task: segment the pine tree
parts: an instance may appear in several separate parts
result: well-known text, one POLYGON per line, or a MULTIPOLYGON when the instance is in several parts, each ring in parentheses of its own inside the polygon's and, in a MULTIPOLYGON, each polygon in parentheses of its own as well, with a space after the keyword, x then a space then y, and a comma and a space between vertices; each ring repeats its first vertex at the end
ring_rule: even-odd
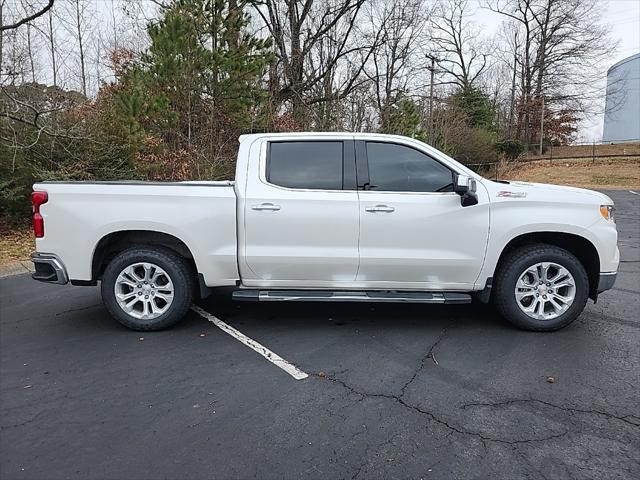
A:
POLYGON ((454 107, 458 108, 466 114, 467 118, 467 124, 471 127, 482 128, 491 131, 495 131, 495 109, 491 102, 490 98, 480 89, 472 86, 468 86, 460 89, 451 96, 451 101, 454 107))
POLYGON ((254 1, 223 0, 178 0, 165 9, 160 19, 147 27, 151 44, 140 60, 132 66, 122 79, 122 87, 118 93, 120 110, 135 129, 139 126, 147 132, 162 137, 171 148, 192 148, 204 136, 214 137, 217 130, 233 127, 241 130, 248 127, 254 119, 256 109, 266 98, 261 83, 263 70, 271 58, 269 41, 259 39, 245 31, 249 18, 244 9, 254 1))
POLYGON ((426 141, 426 133, 421 127, 421 117, 416 104, 411 98, 404 97, 390 107, 389 113, 386 117, 386 120, 381 127, 381 132, 407 136, 426 141))

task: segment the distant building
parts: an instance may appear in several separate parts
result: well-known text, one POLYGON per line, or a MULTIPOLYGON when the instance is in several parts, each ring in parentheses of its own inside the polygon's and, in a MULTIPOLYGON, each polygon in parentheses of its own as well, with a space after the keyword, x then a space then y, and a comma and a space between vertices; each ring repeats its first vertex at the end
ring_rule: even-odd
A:
POLYGON ((635 54, 613 65, 607 72, 607 83, 606 102, 603 133, 603 141, 608 142, 634 140, 640 140, 640 54, 635 54))

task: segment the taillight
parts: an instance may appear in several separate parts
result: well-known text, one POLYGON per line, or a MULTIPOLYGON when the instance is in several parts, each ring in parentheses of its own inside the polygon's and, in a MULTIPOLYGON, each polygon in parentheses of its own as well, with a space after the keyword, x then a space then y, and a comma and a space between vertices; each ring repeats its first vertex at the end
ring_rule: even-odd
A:
POLYGON ((48 196, 47 192, 43 191, 34 191, 31 196, 32 200, 33 210, 33 216, 32 214, 34 233, 36 238, 40 238, 44 237, 44 220, 40 212, 40 206, 48 201, 48 196))

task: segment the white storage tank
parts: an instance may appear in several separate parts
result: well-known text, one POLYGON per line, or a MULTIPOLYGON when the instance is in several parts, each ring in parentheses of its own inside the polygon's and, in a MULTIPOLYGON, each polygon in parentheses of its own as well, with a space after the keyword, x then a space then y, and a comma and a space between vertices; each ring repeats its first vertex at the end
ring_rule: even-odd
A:
POLYGON ((607 142, 640 140, 640 53, 629 57, 613 65, 607 72, 607 83, 606 102, 603 133, 603 141, 607 142))

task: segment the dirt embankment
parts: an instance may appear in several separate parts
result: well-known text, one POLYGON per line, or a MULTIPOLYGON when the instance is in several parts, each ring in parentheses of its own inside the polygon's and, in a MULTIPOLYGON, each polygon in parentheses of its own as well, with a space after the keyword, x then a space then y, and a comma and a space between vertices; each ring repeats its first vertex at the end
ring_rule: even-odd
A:
POLYGON ((640 190, 640 156, 639 158, 619 159, 603 158, 595 161, 577 160, 555 161, 551 162, 543 161, 523 163, 509 168, 502 172, 500 176, 505 179, 573 186, 594 189, 619 189, 640 190))

